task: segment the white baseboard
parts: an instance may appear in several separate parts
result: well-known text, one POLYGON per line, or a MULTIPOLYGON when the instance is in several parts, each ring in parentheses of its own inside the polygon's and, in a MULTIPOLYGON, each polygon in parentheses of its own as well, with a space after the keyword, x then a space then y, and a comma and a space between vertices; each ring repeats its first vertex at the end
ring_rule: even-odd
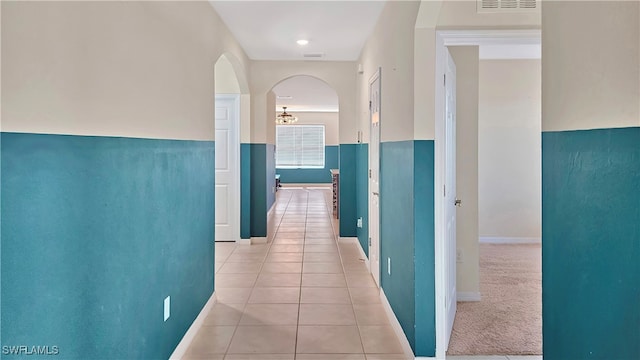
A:
POLYGON ((400 324, 393 311, 390 304, 387 299, 382 288, 380 288, 379 291, 381 301, 386 314, 396 335, 400 342, 404 353, 406 357, 411 359, 415 358, 413 351, 400 324))
POLYGON ((216 296, 215 291, 211 296, 187 331, 183 337, 174 350, 169 359, 172 360, 180 360, 185 356, 188 349, 195 337, 198 332, 202 326, 206 317, 207 317, 210 310, 216 302, 216 296))
POLYGON ((415 360, 436 360, 436 357, 415 357, 415 360))
POLYGON ((541 238, 537 237, 480 237, 479 240, 480 243, 501 244, 537 244, 541 243, 541 238))
POLYGON ((316 187, 327 188, 331 188, 332 184, 330 183, 281 183, 283 189, 284 188, 310 188, 316 187))
POLYGON ((479 292, 457 292, 457 301, 468 302, 476 302, 481 301, 481 296, 479 292))
POLYGON ((267 238, 265 237, 252 237, 249 239, 241 239, 235 242, 239 245, 248 245, 259 244, 263 244, 267 243, 267 238))

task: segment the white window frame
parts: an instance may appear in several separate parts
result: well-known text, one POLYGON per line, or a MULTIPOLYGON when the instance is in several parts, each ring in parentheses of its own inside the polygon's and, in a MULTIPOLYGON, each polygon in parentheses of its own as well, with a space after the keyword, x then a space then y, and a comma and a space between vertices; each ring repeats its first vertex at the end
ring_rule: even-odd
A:
POLYGON ((287 125, 276 125, 276 168, 279 169, 324 169, 326 166, 325 150, 326 146, 326 129, 325 125, 321 124, 307 124, 303 125, 293 124, 287 125), (309 127, 322 128, 322 148, 321 152, 322 160, 322 166, 317 166, 303 165, 298 166, 294 165, 286 166, 280 166, 278 163, 278 153, 279 149, 278 142, 278 127, 293 127, 298 128, 309 127))

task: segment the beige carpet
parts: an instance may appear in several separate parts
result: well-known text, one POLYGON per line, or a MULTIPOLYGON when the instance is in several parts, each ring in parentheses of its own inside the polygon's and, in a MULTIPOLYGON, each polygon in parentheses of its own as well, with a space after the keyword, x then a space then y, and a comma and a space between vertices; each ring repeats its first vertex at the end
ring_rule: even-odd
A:
POLYGON ((480 287, 482 300, 478 302, 458 302, 457 313, 447 355, 542 355, 541 284, 541 244, 480 244, 480 287))

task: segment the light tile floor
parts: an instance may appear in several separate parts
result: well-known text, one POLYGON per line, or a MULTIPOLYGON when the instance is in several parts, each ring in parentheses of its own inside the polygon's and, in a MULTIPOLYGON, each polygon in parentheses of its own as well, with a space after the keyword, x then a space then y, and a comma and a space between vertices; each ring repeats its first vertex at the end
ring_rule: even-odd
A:
MULTIPOLYGON (((276 194, 278 199, 270 220, 271 233, 267 244, 251 245, 237 245, 233 243, 216 243, 216 268, 215 291, 217 300, 183 359, 244 360, 400 360, 407 359, 383 309, 376 286, 365 265, 356 244, 340 240, 336 235, 337 222, 332 220, 330 190, 283 189, 276 194)), ((455 356, 446 358, 453 360, 542 360, 540 356, 455 356)))
POLYGON ((366 267, 356 244, 336 239, 330 205, 331 190, 284 189, 278 192, 278 199, 272 215, 273 233, 268 244, 250 245, 237 245, 233 243, 216 243, 216 274, 215 285, 217 300, 186 354, 185 359, 264 360, 399 360, 408 358, 402 354, 402 348, 385 314, 374 282, 366 267))

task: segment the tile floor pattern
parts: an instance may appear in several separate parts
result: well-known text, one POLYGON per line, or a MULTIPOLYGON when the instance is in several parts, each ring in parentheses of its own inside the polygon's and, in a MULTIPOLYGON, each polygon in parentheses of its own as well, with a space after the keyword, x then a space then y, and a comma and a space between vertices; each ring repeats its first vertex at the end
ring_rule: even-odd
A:
POLYGON ((215 285, 217 300, 187 352, 184 359, 241 360, 397 360, 406 359, 401 346, 384 312, 376 286, 363 261, 355 243, 337 240, 329 205, 330 190, 284 189, 278 192, 278 200, 274 209, 274 234, 270 243, 255 245, 237 245, 233 243, 216 243, 216 274, 215 285))
MULTIPOLYGON (((378 290, 363 261, 355 243, 339 240, 334 231, 337 227, 330 214, 330 190, 284 189, 278 192, 278 199, 271 219, 274 233, 268 244, 252 245, 237 245, 233 243, 216 243, 216 274, 215 285, 217 300, 183 359, 244 360, 405 360, 401 346, 390 325, 380 301, 378 290)), ((537 356, 453 356, 446 359, 459 360, 542 360, 537 356)))

